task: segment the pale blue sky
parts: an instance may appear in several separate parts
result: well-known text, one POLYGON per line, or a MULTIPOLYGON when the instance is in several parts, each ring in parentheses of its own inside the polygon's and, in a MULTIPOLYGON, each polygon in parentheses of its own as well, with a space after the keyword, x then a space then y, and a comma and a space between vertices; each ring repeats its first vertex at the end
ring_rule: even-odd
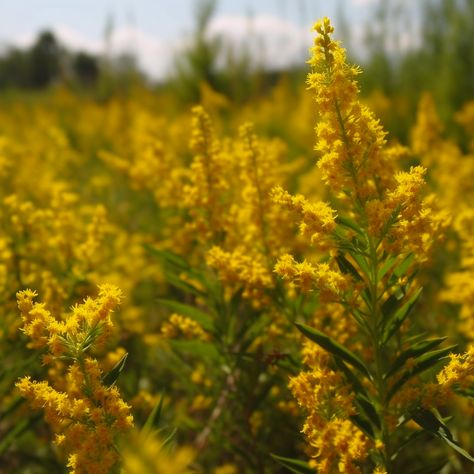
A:
MULTIPOLYGON (((133 52, 138 57, 139 63, 153 77, 164 77, 169 70, 173 55, 186 43, 186 34, 192 31, 196 0, 0 0, 0 44, 10 44, 24 46, 31 44, 38 32, 46 28, 52 29, 63 43, 73 49, 84 49, 98 54, 104 50, 104 34, 107 18, 113 18, 114 34, 112 41, 114 52, 133 52)), ((310 26, 319 18, 326 15, 336 20, 338 8, 344 12, 358 41, 362 42, 363 29, 369 15, 380 0, 218 0, 217 7, 210 29, 212 33, 229 37, 234 44, 239 45, 248 40, 248 17, 252 18, 252 31, 258 38, 251 44, 252 48, 258 45, 261 62, 270 66, 280 67, 292 62, 303 61, 311 40, 310 26)), ((408 2, 411 0, 395 0, 399 2, 408 2)))
MULTIPOLYGON (((90 38, 99 38, 103 33, 105 21, 108 15, 113 14, 117 24, 132 23, 148 32, 156 34, 164 38, 171 38, 192 28, 195 0, 78 0, 74 1, 60 0, 0 0, 1 11, 0 20, 0 37, 3 41, 47 26, 59 24, 71 26, 90 38)), ((216 15, 240 15, 265 13, 281 17, 300 25, 307 24, 324 15, 334 16, 338 1, 334 0, 219 0, 216 15)), ((341 3, 351 16, 360 16, 365 13, 366 5, 374 4, 377 0, 341 0, 341 3)))

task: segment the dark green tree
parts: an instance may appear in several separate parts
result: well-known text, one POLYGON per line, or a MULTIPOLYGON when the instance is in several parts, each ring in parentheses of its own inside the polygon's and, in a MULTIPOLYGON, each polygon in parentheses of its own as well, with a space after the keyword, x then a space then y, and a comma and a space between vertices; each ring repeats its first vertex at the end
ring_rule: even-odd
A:
POLYGON ((30 76, 31 86, 35 88, 43 88, 49 86, 60 78, 61 70, 61 48, 54 34, 48 30, 40 33, 35 43, 30 51, 30 76))
POLYGON ((96 83, 99 76, 100 71, 97 57, 87 53, 83 52, 79 52, 74 56, 72 66, 74 76, 80 84, 86 86, 90 86, 96 83))

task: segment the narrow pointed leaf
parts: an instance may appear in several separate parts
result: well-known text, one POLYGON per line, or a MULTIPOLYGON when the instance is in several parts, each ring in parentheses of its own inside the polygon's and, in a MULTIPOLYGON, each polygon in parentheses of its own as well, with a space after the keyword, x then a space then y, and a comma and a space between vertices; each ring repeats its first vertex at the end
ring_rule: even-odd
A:
POLYGON ((182 355, 186 354, 190 354, 199 357, 203 357, 209 359, 219 359, 219 353, 215 345, 208 342, 201 341, 197 340, 168 340, 168 344, 180 354, 182 355))
POLYGON ((393 336, 403 323, 408 316, 415 305, 422 292, 422 288, 419 288, 402 307, 395 312, 395 313, 388 321, 386 320, 384 324, 387 325, 384 336, 384 344, 393 336))
POLYGON ((360 358, 325 334, 315 329, 300 323, 295 323, 296 327, 308 338, 319 345, 324 349, 334 355, 340 358, 348 364, 353 366, 370 378, 371 378, 371 374, 360 358))
POLYGON ((409 269, 413 262, 415 257, 413 253, 409 253, 405 258, 394 270, 394 275, 397 279, 403 277, 409 269))
POLYGON ((416 364, 411 368, 404 373, 400 378, 391 388, 387 396, 387 399, 390 400, 395 394, 409 379, 418 374, 424 371, 429 369, 434 366, 449 354, 451 353, 456 346, 454 345, 446 348, 426 353, 422 356, 416 360, 416 364))
POLYGON ((306 462, 291 458, 288 458, 271 454, 271 457, 281 465, 288 469, 292 472, 296 474, 314 474, 314 469, 310 467, 308 463, 306 462))
POLYGON ((465 388, 455 387, 454 388, 455 393, 466 398, 473 399, 474 399, 474 387, 470 386, 472 387, 465 388))
POLYGON ((413 358, 417 358, 430 351, 436 347, 447 339, 447 337, 442 337, 440 338, 428 339, 415 344, 411 347, 401 353, 396 359, 393 363, 389 370, 385 375, 385 379, 387 379, 401 369, 407 360, 413 358))
POLYGON ((379 270, 378 273, 378 280, 380 281, 386 274, 395 264, 397 257, 395 256, 391 256, 393 257, 389 257, 379 270))
POLYGON ((161 419, 162 407, 163 407, 164 393, 162 393, 158 402, 150 413, 142 428, 141 433, 147 434, 151 432, 153 428, 159 425, 161 419))
POLYGON ((359 267, 363 272, 366 276, 368 279, 370 276, 370 270, 364 256, 359 254, 355 252, 350 252, 350 254, 354 260, 355 260, 359 267))
POLYGON ((340 270, 342 273, 351 275, 358 281, 362 281, 363 279, 352 264, 343 254, 339 254, 336 258, 336 260, 340 270))
POLYGON ((400 301, 404 296, 397 293, 395 294, 391 294, 381 306, 381 311, 383 316, 382 323, 383 323, 389 319, 400 305, 400 301))
POLYGON ((375 439, 375 435, 373 429, 373 428, 370 422, 359 414, 355 415, 352 415, 349 417, 353 424, 355 425, 362 431, 371 439, 375 439))
POLYGON ((424 429, 441 439, 465 458, 474 463, 474 458, 457 443, 447 426, 432 412, 423 408, 419 408, 412 413, 412 419, 424 429))
POLYGON ((102 382, 105 386, 109 387, 113 385, 117 380, 123 370, 125 366, 128 355, 126 352, 121 358, 109 372, 102 377, 102 382))
POLYGON ((344 373, 348 382, 352 385, 352 388, 356 394, 360 394, 367 398, 368 398, 367 392, 363 386, 359 379, 351 370, 340 358, 335 356, 334 359, 336 365, 340 371, 344 373))
POLYGON ((169 435, 164 439, 161 445, 161 449, 163 449, 169 446, 170 444, 174 439, 177 432, 177 428, 175 426, 171 431, 169 435))
POLYGON ((143 245, 149 254, 159 258, 159 259, 177 269, 179 269, 182 271, 190 269, 189 264, 181 257, 167 250, 159 249, 147 244, 143 245))
POLYGON ((373 425, 374 424, 379 430, 381 427, 381 421, 375 408, 370 400, 362 395, 358 395, 356 398, 356 402, 359 407, 364 413, 373 425))
POLYGON ((207 296, 203 291, 199 289, 187 282, 183 280, 175 274, 170 272, 166 272, 165 277, 166 275, 166 281, 173 286, 180 289, 185 292, 198 296, 207 296))
POLYGON ((365 237, 365 235, 363 231, 360 227, 354 220, 349 218, 345 216, 337 216, 336 218, 336 222, 341 225, 345 227, 349 228, 353 230, 360 235, 360 236, 365 237))

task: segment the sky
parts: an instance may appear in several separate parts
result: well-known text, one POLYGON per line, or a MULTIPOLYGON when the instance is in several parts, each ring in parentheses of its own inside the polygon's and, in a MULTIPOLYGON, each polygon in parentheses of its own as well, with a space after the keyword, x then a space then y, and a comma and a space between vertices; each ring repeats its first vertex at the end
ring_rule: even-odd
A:
MULTIPOLYGON (((53 31, 61 42, 71 49, 100 53, 104 52, 106 24, 112 24, 109 50, 112 54, 131 53, 136 55, 139 66, 154 79, 162 79, 172 71, 173 57, 186 45, 193 30, 196 0, 79 0, 75 1, 55 0, 0 0, 0 45, 30 46, 39 32, 47 28, 53 31)), ((304 61, 312 40, 311 25, 319 18, 326 16, 336 20, 338 10, 343 12, 355 32, 362 31, 364 25, 379 0, 218 0, 217 7, 209 27, 209 35, 220 35, 237 49, 244 44, 251 48, 260 63, 268 67, 277 68, 304 61)))

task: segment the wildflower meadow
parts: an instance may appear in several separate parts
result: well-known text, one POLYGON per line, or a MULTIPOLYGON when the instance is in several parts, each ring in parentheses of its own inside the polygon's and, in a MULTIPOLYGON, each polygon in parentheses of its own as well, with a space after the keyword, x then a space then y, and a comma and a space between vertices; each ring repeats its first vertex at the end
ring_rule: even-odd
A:
POLYGON ((282 76, 266 93, 238 105, 208 82, 200 81, 199 100, 184 105, 169 91, 161 94, 132 84, 127 92, 95 97, 61 84, 43 93, 0 96, 0 473, 49 474, 277 474, 282 473, 441 474, 474 473, 474 96, 447 114, 438 108, 433 93, 420 85, 413 113, 386 93, 363 95, 363 69, 349 59, 330 18, 315 22, 305 75, 297 84, 282 76))

